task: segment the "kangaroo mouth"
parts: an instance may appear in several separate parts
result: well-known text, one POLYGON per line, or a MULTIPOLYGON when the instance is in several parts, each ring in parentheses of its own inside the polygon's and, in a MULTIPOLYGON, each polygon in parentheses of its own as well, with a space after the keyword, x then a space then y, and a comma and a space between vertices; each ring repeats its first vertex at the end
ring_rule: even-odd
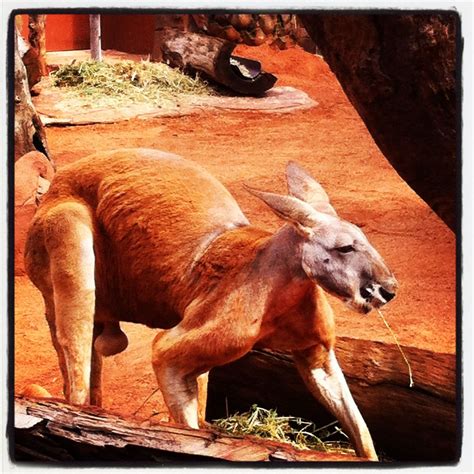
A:
POLYGON ((375 284, 371 284, 360 288, 354 299, 349 302, 349 306, 359 313, 368 314, 372 309, 381 307, 390 301, 396 294, 391 293, 384 289, 381 285, 375 284))
POLYGON ((385 290, 378 284, 371 284, 361 288, 356 293, 352 295, 347 292, 345 295, 335 293, 337 292, 326 290, 332 295, 337 297, 341 300, 352 310, 361 314, 368 314, 373 309, 380 308, 391 300, 395 295, 394 293, 390 293, 385 290))
POLYGON ((357 296, 357 297, 353 299, 349 299, 345 301, 347 306, 351 309, 361 314, 368 314, 374 307, 372 301, 368 300, 366 300, 358 295, 357 296))

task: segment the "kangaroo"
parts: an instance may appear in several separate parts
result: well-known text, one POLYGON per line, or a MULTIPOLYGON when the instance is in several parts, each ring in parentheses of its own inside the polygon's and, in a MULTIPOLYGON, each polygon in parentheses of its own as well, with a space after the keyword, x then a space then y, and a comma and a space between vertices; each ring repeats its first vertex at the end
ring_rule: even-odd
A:
POLYGON ((205 422, 208 370, 238 359, 255 347, 291 351, 300 374, 314 397, 336 416, 352 440, 358 455, 377 461, 371 435, 351 395, 335 355, 335 322, 325 292, 335 295, 361 314, 388 303, 395 295, 398 282, 358 227, 339 218, 322 186, 293 161, 286 168, 288 195, 280 195, 246 186, 248 191, 267 205, 285 224, 274 234, 250 224, 228 189, 201 167, 176 155, 150 149, 124 149, 93 154, 59 170, 37 211, 28 233, 25 255, 27 273, 44 297, 46 315, 64 382, 64 397, 71 403, 101 405, 101 357, 114 355, 127 348, 128 339, 119 326, 121 321, 141 323, 158 330, 152 346, 152 365, 166 404, 174 421, 196 429, 205 422))

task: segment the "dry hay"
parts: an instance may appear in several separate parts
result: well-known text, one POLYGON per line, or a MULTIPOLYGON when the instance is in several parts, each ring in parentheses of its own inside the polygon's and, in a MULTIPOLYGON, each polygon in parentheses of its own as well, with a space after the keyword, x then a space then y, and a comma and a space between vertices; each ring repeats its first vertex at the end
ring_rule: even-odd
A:
POLYGON ((50 74, 53 86, 58 87, 72 98, 79 98, 93 107, 114 106, 133 103, 145 103, 160 106, 166 106, 184 96, 193 95, 209 96, 215 94, 214 90, 203 80, 198 75, 194 78, 186 75, 181 71, 174 69, 163 63, 156 63, 143 60, 139 62, 127 60, 111 63, 100 61, 85 61, 77 62, 73 60, 70 64, 64 65, 50 74))
POLYGON ((336 421, 318 428, 314 423, 298 417, 286 416, 279 416, 275 409, 265 409, 254 404, 249 411, 232 415, 221 419, 213 420, 213 425, 219 429, 228 433, 239 436, 251 435, 270 440, 287 443, 299 449, 310 449, 332 453, 355 455, 355 451, 347 440, 347 435, 336 425, 336 421))

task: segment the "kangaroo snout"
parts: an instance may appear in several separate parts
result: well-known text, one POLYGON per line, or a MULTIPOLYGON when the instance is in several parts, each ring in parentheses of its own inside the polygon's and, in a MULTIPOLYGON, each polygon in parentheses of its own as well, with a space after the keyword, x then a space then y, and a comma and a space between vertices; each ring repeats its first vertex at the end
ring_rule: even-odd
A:
POLYGON ((379 292, 384 299, 388 302, 394 298, 395 297, 395 293, 389 291, 382 287, 380 287, 379 292))
POLYGON ((369 303, 375 307, 380 307, 384 305, 393 299, 396 295, 397 284, 395 280, 393 280, 383 285, 371 283, 360 288, 360 295, 369 303))

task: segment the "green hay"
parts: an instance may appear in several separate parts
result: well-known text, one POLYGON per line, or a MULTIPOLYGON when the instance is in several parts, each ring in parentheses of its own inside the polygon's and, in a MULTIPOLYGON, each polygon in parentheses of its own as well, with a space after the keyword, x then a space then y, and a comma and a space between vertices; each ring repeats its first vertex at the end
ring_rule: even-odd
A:
POLYGON ((163 63, 156 63, 148 61, 137 62, 126 60, 114 63, 90 61, 75 62, 61 67, 50 74, 54 86, 63 89, 67 94, 79 98, 91 106, 111 106, 141 103, 153 104, 157 106, 165 106, 176 102, 180 97, 190 95, 213 95, 214 91, 207 83, 198 76, 193 78, 176 69, 174 69, 163 63))
POLYGON ((279 416, 274 408, 269 410, 253 404, 250 410, 241 414, 237 413, 226 418, 213 420, 213 424, 220 430, 236 435, 251 435, 270 440, 288 443, 299 449, 310 449, 332 453, 356 455, 349 442, 341 439, 348 437, 340 428, 336 426, 336 421, 322 427, 317 427, 311 422, 298 417, 284 416, 279 416), (334 440, 335 434, 340 439, 334 440))

